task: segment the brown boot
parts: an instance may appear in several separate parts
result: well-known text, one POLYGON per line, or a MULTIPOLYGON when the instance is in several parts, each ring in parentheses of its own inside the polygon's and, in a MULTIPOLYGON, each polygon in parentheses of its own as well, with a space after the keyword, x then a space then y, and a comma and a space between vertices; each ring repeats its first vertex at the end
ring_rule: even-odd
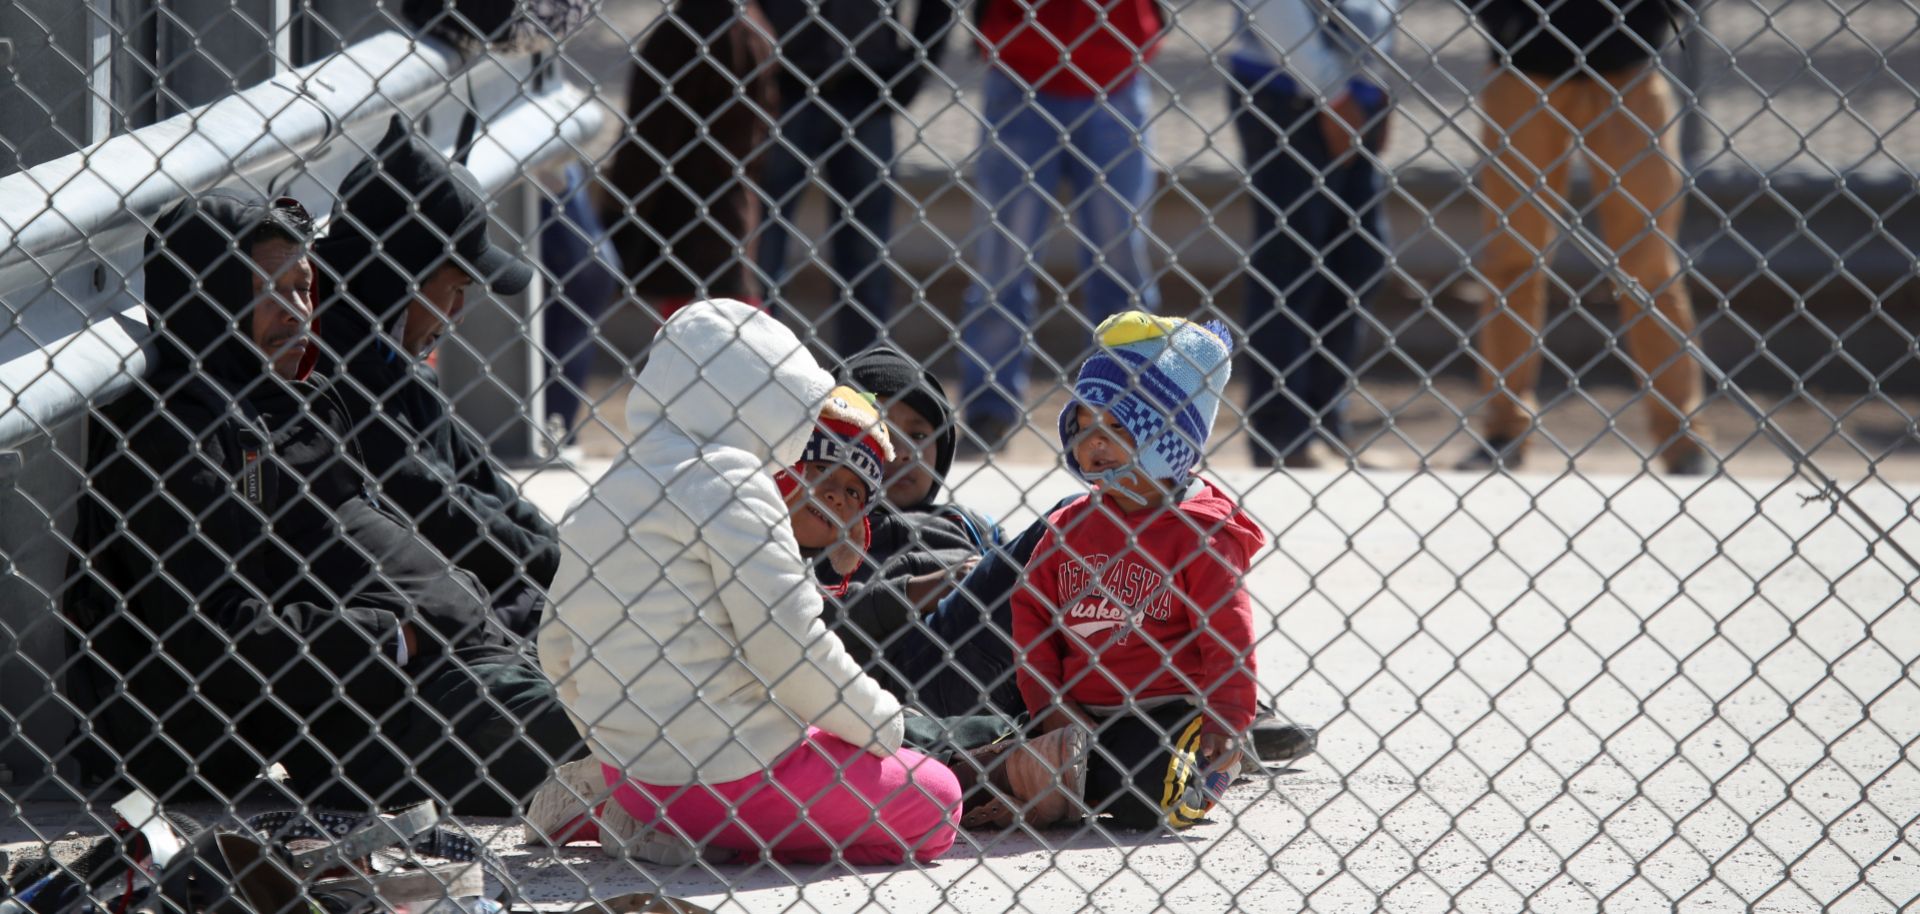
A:
POLYGON ((986 771, 994 797, 962 815, 962 827, 1008 829, 1018 819, 1037 829, 1083 819, 1088 737, 1084 731, 1076 727, 1063 727, 1021 744, 1003 743, 972 754, 972 760, 986 771))

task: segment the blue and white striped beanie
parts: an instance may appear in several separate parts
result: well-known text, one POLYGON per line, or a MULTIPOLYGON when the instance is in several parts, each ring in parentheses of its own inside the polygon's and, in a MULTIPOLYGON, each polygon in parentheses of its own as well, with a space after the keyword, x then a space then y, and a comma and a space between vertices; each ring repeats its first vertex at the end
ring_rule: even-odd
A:
POLYGON ((1073 456, 1072 443, 1078 433, 1074 413, 1079 404, 1107 412, 1131 432, 1135 443, 1135 468, 1151 478, 1185 484, 1199 463, 1230 376, 1232 344, 1227 326, 1219 322, 1205 323, 1129 310, 1104 320, 1094 332, 1099 349, 1082 367, 1074 384, 1074 398, 1059 417, 1060 436, 1069 468, 1082 479, 1092 482, 1073 456))

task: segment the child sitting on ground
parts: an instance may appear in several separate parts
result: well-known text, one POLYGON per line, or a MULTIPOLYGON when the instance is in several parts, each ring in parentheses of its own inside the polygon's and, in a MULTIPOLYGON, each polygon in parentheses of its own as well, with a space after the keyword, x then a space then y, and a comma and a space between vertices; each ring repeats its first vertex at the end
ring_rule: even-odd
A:
POLYGON ((1251 606, 1241 581, 1265 536, 1224 491, 1194 475, 1229 376, 1231 347, 1225 327, 1129 312, 1108 319, 1095 331, 1100 349, 1082 368, 1059 427, 1068 467, 1093 486, 1093 493, 1055 511, 1013 598, 1013 637, 1019 657, 1019 687, 1039 732, 1085 730, 1097 744, 1084 773, 1084 802, 1091 811, 1109 813, 1122 828, 1189 827, 1211 808, 1213 797, 1238 773, 1242 740, 1258 711, 1251 606))
POLYGON ((802 541, 827 547, 864 508, 864 473, 885 453, 845 441, 817 451, 816 418, 858 431, 862 420, 849 395, 829 396, 835 383, 779 321, 741 302, 722 300, 691 304, 665 322, 629 399, 626 418, 632 439, 623 456, 573 509, 561 529, 564 556, 538 642, 543 666, 600 764, 601 786, 560 781, 529 802, 528 827, 543 838, 572 830, 554 795, 583 807, 606 789, 642 830, 629 849, 641 858, 664 864, 765 853, 779 861, 884 864, 930 860, 952 846, 961 790, 950 769, 902 746, 904 724, 900 704, 862 671, 821 622, 822 601, 801 555, 802 541))
MULTIPOLYGON (((936 378, 898 352, 883 347, 870 350, 846 363, 842 381, 870 395, 882 413, 895 456, 883 465, 883 479, 871 480, 876 496, 866 524, 866 559, 850 574, 816 560, 816 576, 829 591, 828 609, 831 624, 856 659, 889 690, 904 700, 929 671, 902 664, 906 657, 919 654, 926 635, 913 621, 926 618, 958 581, 979 561, 982 550, 1000 541, 999 527, 977 514, 935 500, 952 463, 956 436, 949 406, 936 378)), ((937 715, 971 714, 980 703, 978 688, 952 708, 928 709, 937 715)))

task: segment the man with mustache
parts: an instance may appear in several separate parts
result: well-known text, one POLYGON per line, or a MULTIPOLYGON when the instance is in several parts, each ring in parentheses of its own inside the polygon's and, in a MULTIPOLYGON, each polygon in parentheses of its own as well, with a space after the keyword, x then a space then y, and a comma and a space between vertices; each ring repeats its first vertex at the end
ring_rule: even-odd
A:
POLYGON ((472 814, 509 814, 556 761, 581 753, 580 740, 536 669, 512 654, 473 576, 451 565, 375 487, 335 389, 311 372, 320 350, 311 338, 313 269, 306 256, 312 222, 296 201, 214 190, 182 203, 158 219, 146 250, 145 297, 154 342, 151 369, 130 391, 91 414, 87 474, 63 610, 74 639, 67 697, 84 716, 77 751, 86 777, 111 781, 106 796, 135 784, 164 801, 200 797, 234 801, 275 789, 256 779, 268 762, 284 763, 299 800, 367 810, 430 797, 472 814))
POLYGON ((397 116, 376 148, 341 182, 341 203, 327 237, 315 246, 322 292, 318 331, 324 343, 323 362, 351 419, 352 436, 382 490, 433 546, 478 580, 495 615, 518 637, 532 633, 559 560, 557 531, 490 460, 486 444, 456 420, 427 357, 462 318, 469 291, 515 294, 530 284, 533 270, 488 240, 486 201, 473 175, 412 135, 397 116))

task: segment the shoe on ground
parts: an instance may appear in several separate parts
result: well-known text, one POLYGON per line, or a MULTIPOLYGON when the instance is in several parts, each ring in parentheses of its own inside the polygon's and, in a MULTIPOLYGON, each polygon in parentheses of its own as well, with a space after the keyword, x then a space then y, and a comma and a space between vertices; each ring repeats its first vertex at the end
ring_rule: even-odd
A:
POLYGON ((1473 450, 1454 465, 1453 469, 1462 472, 1492 472, 1502 469, 1511 470, 1518 469, 1524 461, 1524 452, 1517 437, 1490 437, 1477 442, 1473 450))
POLYGON ((1258 707, 1258 713, 1248 731, 1255 755, 1264 764, 1283 766, 1314 752, 1317 746, 1317 729, 1283 720, 1272 706, 1262 700, 1258 707))
POLYGON ((654 828, 636 821, 618 802, 608 802, 600 815, 600 842, 603 854, 609 858, 634 860, 666 867, 683 867, 702 860, 713 865, 732 862, 736 856, 730 851, 701 846, 679 835, 669 828, 654 828))
POLYGON ((1665 462, 1665 471, 1668 475, 1701 477, 1713 475, 1719 468, 1719 461, 1704 448, 1695 447, 1681 453, 1669 455, 1665 462))
POLYGON ((558 767, 529 799, 523 821, 523 844, 561 846, 572 842, 596 840, 600 836, 593 811, 600 797, 607 792, 600 762, 591 756, 558 767))
POLYGON ((1281 721, 1275 719, 1255 722, 1250 734, 1255 754, 1263 764, 1285 766, 1314 752, 1317 745, 1317 728, 1281 721))

